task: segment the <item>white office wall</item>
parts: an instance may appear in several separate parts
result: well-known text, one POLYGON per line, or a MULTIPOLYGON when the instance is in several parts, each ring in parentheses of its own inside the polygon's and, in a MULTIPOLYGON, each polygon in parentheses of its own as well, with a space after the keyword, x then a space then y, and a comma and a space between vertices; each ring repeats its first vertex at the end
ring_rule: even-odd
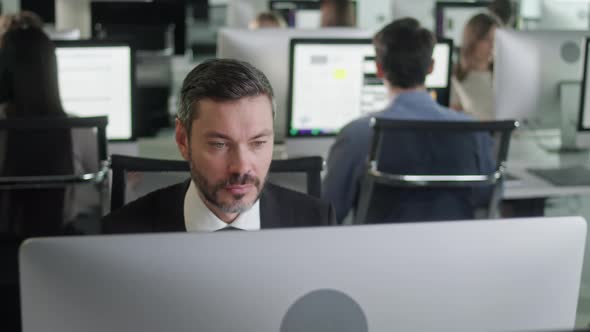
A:
POLYGON ((406 0, 392 0, 392 9, 393 19, 396 19, 406 17, 411 17, 416 18, 420 22, 422 26, 434 31, 435 27, 434 12, 436 0, 414 0, 410 1, 406 0))
POLYGON ((370 30, 378 30, 385 25, 391 22, 393 16, 392 7, 392 2, 396 0, 383 0, 375 1, 357 0, 357 26, 360 28, 370 30))
POLYGON ((56 17, 56 21, 55 25, 57 30, 79 29, 80 31, 81 38, 90 38, 91 34, 90 0, 56 0, 55 5, 56 17))
POLYGON ((19 11, 20 9, 20 0, 2 0, 1 3, 2 3, 2 7, 3 13, 7 14, 8 13, 15 13, 19 11))

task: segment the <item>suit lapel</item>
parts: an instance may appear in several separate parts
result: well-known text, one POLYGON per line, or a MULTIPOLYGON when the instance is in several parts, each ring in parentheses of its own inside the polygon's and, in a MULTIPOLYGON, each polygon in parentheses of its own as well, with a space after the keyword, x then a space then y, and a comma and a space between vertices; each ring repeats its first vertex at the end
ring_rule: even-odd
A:
POLYGON ((284 227, 288 227, 291 223, 291 219, 287 216, 282 215, 280 207, 280 198, 275 186, 271 183, 267 183, 260 198, 260 207, 261 229, 284 227))
POLYGON ((157 232, 186 232, 186 229, 184 217, 184 199, 191 180, 189 179, 184 182, 179 184, 162 198, 160 211, 161 213, 160 223, 155 226, 157 232))

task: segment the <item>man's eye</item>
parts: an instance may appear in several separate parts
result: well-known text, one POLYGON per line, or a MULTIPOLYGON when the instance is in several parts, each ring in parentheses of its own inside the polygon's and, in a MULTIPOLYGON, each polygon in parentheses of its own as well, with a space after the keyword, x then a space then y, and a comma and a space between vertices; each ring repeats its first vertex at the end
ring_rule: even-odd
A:
POLYGON ((251 146, 255 148, 259 148, 265 145, 263 144, 266 144, 266 141, 253 141, 252 143, 251 141, 251 146))
POLYGON ((217 149, 223 149, 226 145, 225 143, 221 142, 210 142, 209 145, 214 148, 217 149))

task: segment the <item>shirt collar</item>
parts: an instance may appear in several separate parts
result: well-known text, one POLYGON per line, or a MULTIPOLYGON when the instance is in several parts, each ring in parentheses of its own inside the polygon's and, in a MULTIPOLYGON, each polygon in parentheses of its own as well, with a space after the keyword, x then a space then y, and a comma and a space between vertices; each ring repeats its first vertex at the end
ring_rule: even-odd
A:
POLYGON ((217 217, 204 203, 195 184, 192 180, 185 195, 184 202, 184 211, 185 227, 188 232, 213 232, 229 226, 243 230, 260 230, 260 215, 259 200, 257 200, 251 208, 239 215, 232 223, 228 224, 217 217))
POLYGON ((414 90, 412 91, 406 91, 395 95, 390 104, 390 105, 399 103, 404 104, 408 104, 415 105, 419 104, 424 105, 434 105, 437 103, 427 90, 414 90))

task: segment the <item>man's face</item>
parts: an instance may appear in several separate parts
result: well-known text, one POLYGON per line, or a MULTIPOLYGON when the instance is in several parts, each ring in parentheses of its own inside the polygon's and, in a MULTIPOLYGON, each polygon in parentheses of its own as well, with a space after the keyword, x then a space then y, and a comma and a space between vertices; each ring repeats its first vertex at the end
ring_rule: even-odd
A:
POLYGON ((187 133, 183 125, 177 119, 176 128, 176 139, 180 152, 189 163, 191 168, 191 176, 207 206, 224 221, 234 220, 235 216, 251 207, 257 200, 263 187, 272 158, 273 144, 273 123, 271 102, 266 95, 252 97, 245 97, 235 101, 217 102, 210 99, 205 99, 198 102, 198 117, 192 121, 191 134, 187 133))

